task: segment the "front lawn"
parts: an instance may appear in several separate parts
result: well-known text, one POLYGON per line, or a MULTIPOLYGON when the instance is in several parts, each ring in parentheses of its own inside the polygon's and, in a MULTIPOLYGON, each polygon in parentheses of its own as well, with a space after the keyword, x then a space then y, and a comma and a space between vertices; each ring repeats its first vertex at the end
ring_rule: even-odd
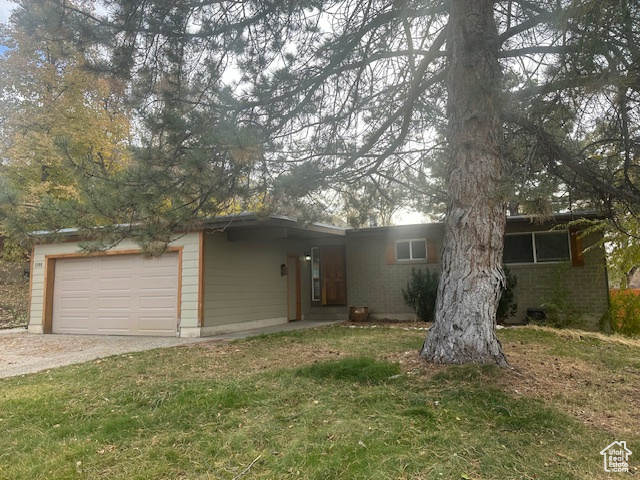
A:
MULTIPOLYGON (((485 366, 436 366, 420 363, 416 354, 426 332, 401 326, 335 327, 260 337, 227 344, 211 343, 125 355, 21 377, 0 380, 1 479, 395 479, 606 479, 599 451, 614 441, 625 441, 632 452, 631 471, 639 475, 640 419, 636 393, 640 391, 640 343, 595 335, 527 328, 501 330, 500 336, 514 370, 485 366)), ((611 478, 626 478, 625 474, 612 474, 611 478)))

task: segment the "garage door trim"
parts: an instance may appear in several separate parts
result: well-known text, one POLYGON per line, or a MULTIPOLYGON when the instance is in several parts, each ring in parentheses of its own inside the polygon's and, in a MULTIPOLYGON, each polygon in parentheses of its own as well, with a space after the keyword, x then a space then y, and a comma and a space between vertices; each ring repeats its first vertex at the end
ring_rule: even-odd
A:
MULTIPOLYGON (((52 333, 53 321, 53 307, 54 293, 55 271, 56 260, 70 258, 82 258, 106 256, 119 255, 140 255, 142 250, 136 249, 129 249, 127 250, 117 250, 101 252, 81 253, 72 253, 45 255, 44 264, 43 319, 42 317, 43 333, 52 333)), ((177 318, 179 323, 181 316, 182 282, 182 263, 183 246, 175 246, 166 248, 165 253, 170 253, 177 252, 178 256, 178 269, 177 274, 178 278, 177 293, 177 318)))

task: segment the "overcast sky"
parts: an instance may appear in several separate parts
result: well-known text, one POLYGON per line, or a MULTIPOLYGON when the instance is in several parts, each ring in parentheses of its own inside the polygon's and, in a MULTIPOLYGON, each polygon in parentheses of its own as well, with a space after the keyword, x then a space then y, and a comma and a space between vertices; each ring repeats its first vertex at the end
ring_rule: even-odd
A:
POLYGON ((10 11, 15 5, 14 3, 8 0, 0 0, 0 22, 6 22, 8 19, 10 12, 10 11))

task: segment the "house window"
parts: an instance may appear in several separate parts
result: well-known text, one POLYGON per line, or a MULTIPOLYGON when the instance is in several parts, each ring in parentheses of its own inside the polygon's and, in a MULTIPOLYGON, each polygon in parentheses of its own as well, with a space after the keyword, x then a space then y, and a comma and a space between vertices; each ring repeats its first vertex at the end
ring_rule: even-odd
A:
POLYGON ((312 301, 321 301, 321 289, 320 266, 320 251, 319 247, 312 247, 311 250, 311 283, 312 281, 311 289, 312 301))
POLYGON ((569 234, 565 231, 557 232, 537 232, 518 234, 506 234, 504 240, 504 248, 503 259, 504 263, 544 263, 566 261, 570 260, 569 234))
POLYGON ((399 240, 395 242, 396 256, 396 260, 426 260, 427 254, 426 239, 411 239, 407 240, 399 240))

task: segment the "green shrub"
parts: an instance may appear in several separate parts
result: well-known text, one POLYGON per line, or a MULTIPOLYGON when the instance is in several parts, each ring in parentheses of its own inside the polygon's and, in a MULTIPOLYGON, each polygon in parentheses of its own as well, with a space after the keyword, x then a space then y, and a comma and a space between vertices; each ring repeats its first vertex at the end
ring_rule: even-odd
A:
POLYGON ((514 291, 517 285, 517 279, 513 273, 506 267, 504 267, 504 271, 506 283, 501 295, 497 310, 497 320, 499 323, 516 314, 517 310, 517 304, 514 300, 514 291))
MULTIPOLYGON (((419 321, 430 322, 434 320, 436 299, 439 280, 439 276, 437 272, 424 271, 412 268, 411 273, 411 277, 407 285, 406 290, 402 289, 403 298, 405 303, 415 311, 419 321)), ((517 303, 514 302, 514 290, 517 285, 517 278, 512 274, 508 268, 505 268, 506 285, 502 292, 497 311, 497 317, 498 321, 503 321, 509 317, 514 316, 517 310, 517 303)))
POLYGON ((614 333, 619 333, 628 336, 636 336, 640 335, 640 296, 631 291, 622 290, 611 296, 610 307, 611 328, 614 333))
POLYGON ((430 272, 428 269, 425 273, 420 269, 411 268, 411 277, 407 285, 406 290, 402 288, 402 293, 404 302, 415 311, 419 321, 430 322, 434 321, 435 305, 439 280, 439 276, 437 272, 430 272))

